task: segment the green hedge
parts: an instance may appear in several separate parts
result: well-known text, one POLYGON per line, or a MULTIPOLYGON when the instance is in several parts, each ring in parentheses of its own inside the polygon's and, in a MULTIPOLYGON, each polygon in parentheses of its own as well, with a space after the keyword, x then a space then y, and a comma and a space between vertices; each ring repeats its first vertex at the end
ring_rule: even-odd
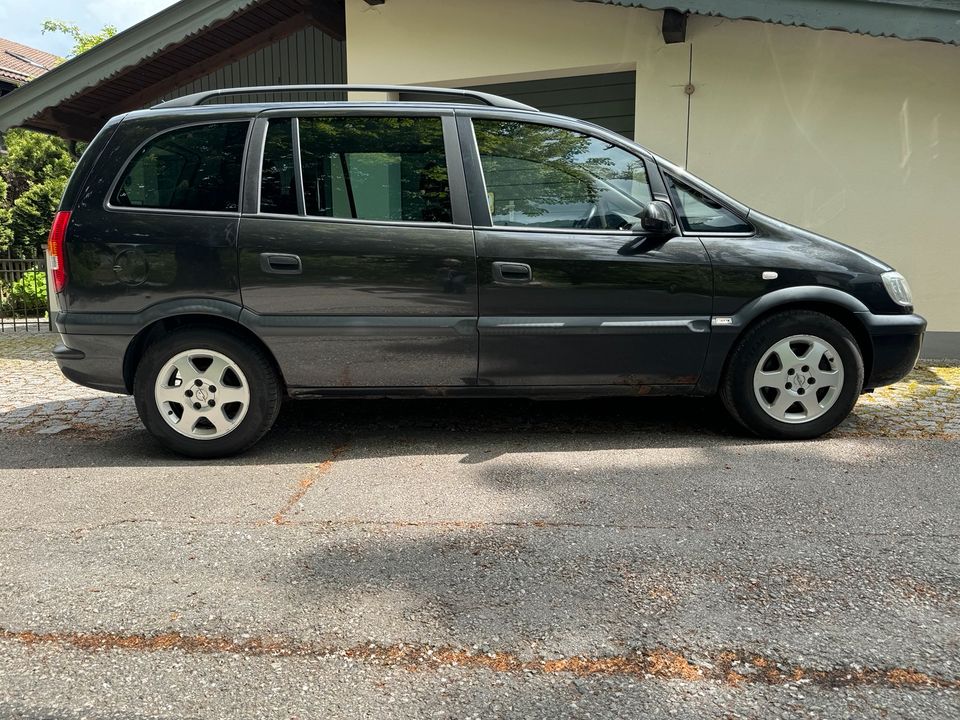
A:
POLYGON ((9 314, 20 314, 26 312, 32 314, 47 310, 47 284, 46 273, 40 269, 26 272, 18 281, 4 287, 2 295, 3 300, 0 304, 0 311, 9 314))

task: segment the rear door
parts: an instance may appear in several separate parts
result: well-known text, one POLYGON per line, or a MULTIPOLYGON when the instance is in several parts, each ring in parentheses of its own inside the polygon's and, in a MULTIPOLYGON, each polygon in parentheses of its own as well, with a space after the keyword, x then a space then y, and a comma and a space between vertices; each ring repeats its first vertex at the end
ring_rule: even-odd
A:
POLYGON ((240 275, 245 319, 275 352, 290 387, 367 387, 458 386, 475 384, 477 353, 477 299, 475 251, 453 113, 404 108, 402 112, 348 110, 293 114, 276 110, 258 119, 249 164, 257 169, 246 189, 240 228, 240 275))
POLYGON ((478 380, 481 384, 525 386, 616 385, 692 385, 697 382, 708 345, 712 299, 712 271, 704 247, 697 237, 656 238, 631 230, 645 204, 654 198, 666 200, 666 192, 654 161, 628 151, 609 138, 584 134, 575 123, 523 121, 489 112, 473 112, 472 120, 461 117, 461 134, 472 192, 474 217, 478 217, 477 238, 480 297, 480 356, 478 380))

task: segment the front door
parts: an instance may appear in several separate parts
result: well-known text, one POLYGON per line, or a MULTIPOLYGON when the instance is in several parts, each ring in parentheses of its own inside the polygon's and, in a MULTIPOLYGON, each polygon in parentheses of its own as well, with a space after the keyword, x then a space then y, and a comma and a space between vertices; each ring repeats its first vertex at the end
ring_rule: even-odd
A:
POLYGON ((293 117, 276 114, 258 120, 262 164, 257 193, 246 193, 240 228, 240 276, 245 320, 274 351, 289 387, 355 387, 454 386, 475 384, 477 348, 476 250, 461 189, 463 179, 453 116, 410 111, 396 116, 334 112, 293 117))
POLYGON ((487 227, 477 227, 480 311, 480 355, 478 383, 511 386, 628 385, 694 385, 699 376, 709 341, 713 277, 705 249, 697 237, 650 238, 631 230, 646 202, 666 195, 655 164, 606 140, 559 126, 499 119, 491 113, 476 113, 471 123, 461 120, 461 136, 475 129, 475 146, 467 146, 468 167, 477 166, 480 171, 468 176, 472 184, 483 188, 487 208, 473 204, 475 216, 489 210, 487 227))

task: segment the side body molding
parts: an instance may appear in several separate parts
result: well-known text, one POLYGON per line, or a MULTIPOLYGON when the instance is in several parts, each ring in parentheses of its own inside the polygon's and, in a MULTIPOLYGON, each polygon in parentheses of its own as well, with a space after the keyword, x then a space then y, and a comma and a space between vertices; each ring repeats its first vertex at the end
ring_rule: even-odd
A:
POLYGON ((57 312, 54 318, 54 324, 58 332, 65 334, 77 334, 120 335, 132 337, 148 326, 155 322, 169 317, 191 315, 207 315, 239 322, 242 309, 240 305, 227 301, 209 298, 179 298, 154 304, 139 312, 129 313, 102 313, 98 312, 84 313, 71 312, 67 313, 57 312))

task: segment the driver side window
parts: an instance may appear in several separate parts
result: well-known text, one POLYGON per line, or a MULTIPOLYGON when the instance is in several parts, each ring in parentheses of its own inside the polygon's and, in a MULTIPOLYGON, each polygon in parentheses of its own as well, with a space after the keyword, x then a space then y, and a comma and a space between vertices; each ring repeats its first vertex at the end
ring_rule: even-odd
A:
POLYGON ((493 224, 497 226, 566 229, 622 230, 639 221, 639 213, 652 198, 643 161, 630 153, 605 141, 561 128, 538 124, 496 120, 474 119, 474 126, 493 224))

